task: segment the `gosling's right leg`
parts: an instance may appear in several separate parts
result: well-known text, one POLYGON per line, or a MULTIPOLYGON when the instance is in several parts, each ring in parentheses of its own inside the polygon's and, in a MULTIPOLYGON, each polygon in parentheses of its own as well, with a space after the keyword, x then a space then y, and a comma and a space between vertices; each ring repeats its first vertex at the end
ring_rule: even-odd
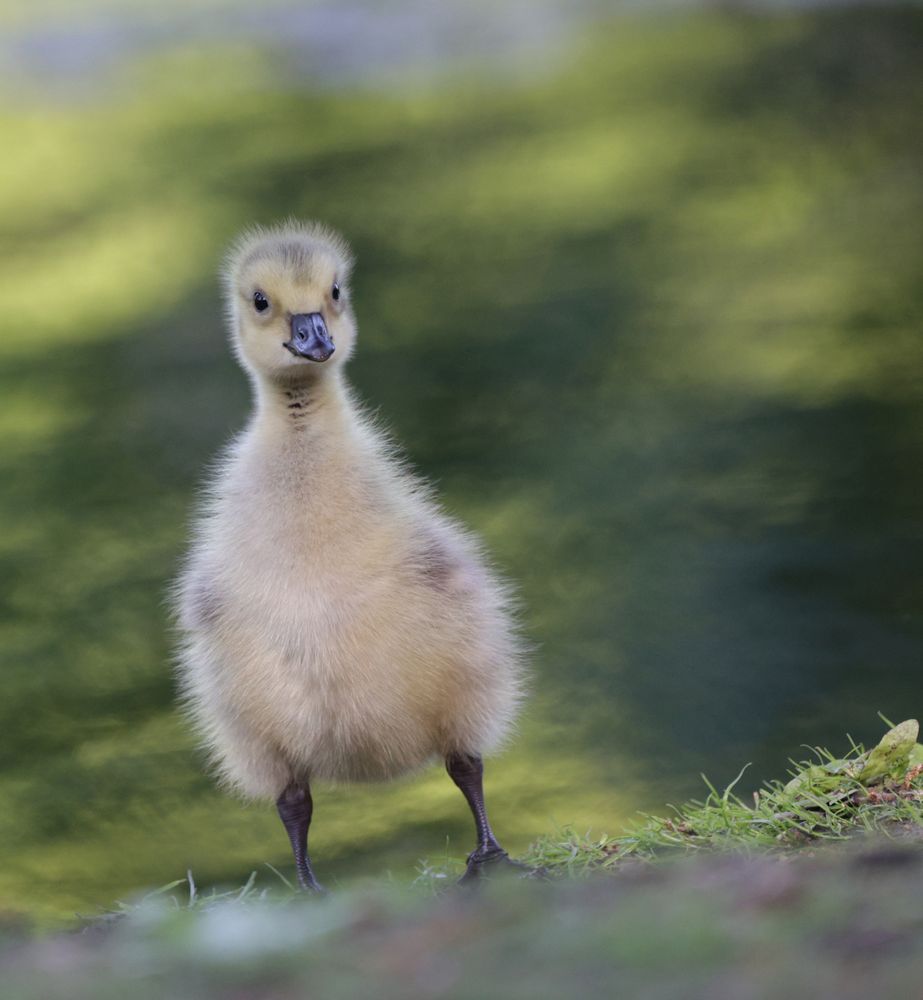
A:
POLYGON ((302 889, 318 893, 325 893, 324 889, 317 881, 312 869, 307 845, 308 833, 313 811, 313 803, 309 786, 306 781, 303 785, 295 783, 290 784, 277 799, 278 811, 289 837, 294 855, 299 883, 302 889))

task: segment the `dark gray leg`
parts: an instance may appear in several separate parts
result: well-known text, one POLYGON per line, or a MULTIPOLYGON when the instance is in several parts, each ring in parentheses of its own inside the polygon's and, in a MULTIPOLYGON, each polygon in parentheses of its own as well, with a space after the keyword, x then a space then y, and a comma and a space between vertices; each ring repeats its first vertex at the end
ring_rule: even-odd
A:
POLYGON ((320 893, 325 891, 315 878, 308 853, 307 843, 308 833, 313 811, 313 803, 308 784, 301 785, 293 783, 287 787, 277 800, 278 811, 289 837, 294 855, 299 883, 302 889, 320 893))
POLYGON ((469 881, 480 877, 483 865, 493 862, 500 862, 512 865, 505 850, 501 847, 490 827, 483 795, 483 762, 479 756, 464 754, 452 754, 446 758, 446 766, 448 773, 464 795, 474 817, 477 835, 477 847, 468 857, 467 869, 461 881, 469 881))

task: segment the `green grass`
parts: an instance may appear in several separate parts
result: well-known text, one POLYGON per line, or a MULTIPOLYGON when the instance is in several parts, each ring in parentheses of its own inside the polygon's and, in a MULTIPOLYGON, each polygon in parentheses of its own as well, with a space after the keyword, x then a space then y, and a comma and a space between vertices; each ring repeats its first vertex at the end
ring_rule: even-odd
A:
POLYGON ((814 759, 794 763, 789 780, 770 781, 747 802, 733 792, 745 772, 721 792, 704 778, 709 794, 701 801, 693 801, 673 810, 671 817, 649 816, 632 830, 617 837, 578 836, 571 830, 563 836, 549 835, 533 844, 525 858, 530 864, 574 875, 616 868, 628 859, 657 860, 665 854, 729 850, 745 852, 785 851, 826 842, 846 841, 860 835, 923 835, 923 747, 915 743, 919 727, 913 719, 889 730, 877 746, 869 750, 854 742, 845 756, 838 757, 825 748, 814 748, 814 759))

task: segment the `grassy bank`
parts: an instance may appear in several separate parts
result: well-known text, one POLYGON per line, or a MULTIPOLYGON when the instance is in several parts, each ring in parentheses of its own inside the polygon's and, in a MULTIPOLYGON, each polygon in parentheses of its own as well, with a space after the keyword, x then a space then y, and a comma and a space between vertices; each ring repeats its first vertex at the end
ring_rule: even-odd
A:
POLYGON ((452 865, 425 865, 413 886, 379 883, 317 899, 289 891, 277 873, 230 892, 200 892, 191 876, 90 923, 79 933, 35 939, 8 927, 0 945, 0 974, 7 999, 135 997, 375 997, 542 998, 576 992, 588 996, 681 997, 775 998, 797 994, 826 998, 915 995, 923 972, 923 953, 915 946, 923 924, 918 903, 923 886, 923 748, 916 744, 918 725, 911 721, 894 728, 869 752, 856 745, 841 759, 819 749, 785 781, 771 782, 747 804, 728 789, 676 810, 673 818, 647 818, 636 830, 616 838, 549 837, 534 845, 527 860, 547 870, 541 879, 497 874, 473 890, 454 885, 452 865))
POLYGON ((684 997, 770 998, 797 995, 825 998, 917 995, 923 968, 923 954, 916 946, 921 928, 919 900, 923 884, 923 851, 896 848, 832 853, 792 860, 707 856, 689 862, 632 868, 618 876, 581 882, 492 884, 481 893, 454 891, 430 899, 392 889, 349 893, 324 901, 298 900, 279 905, 229 901, 195 913, 149 902, 109 931, 9 946, 3 959, 4 994, 7 1000, 175 997, 223 998, 360 997, 542 998, 567 996, 684 997))

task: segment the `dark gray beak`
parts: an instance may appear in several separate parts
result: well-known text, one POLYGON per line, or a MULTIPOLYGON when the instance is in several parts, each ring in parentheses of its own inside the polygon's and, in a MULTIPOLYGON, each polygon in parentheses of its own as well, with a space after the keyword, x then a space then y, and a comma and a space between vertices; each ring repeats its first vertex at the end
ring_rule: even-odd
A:
POLYGON ((294 314, 291 319, 291 339, 282 345, 294 355, 318 362, 324 362, 333 354, 335 347, 329 334, 322 314, 316 312, 309 314, 294 314))

